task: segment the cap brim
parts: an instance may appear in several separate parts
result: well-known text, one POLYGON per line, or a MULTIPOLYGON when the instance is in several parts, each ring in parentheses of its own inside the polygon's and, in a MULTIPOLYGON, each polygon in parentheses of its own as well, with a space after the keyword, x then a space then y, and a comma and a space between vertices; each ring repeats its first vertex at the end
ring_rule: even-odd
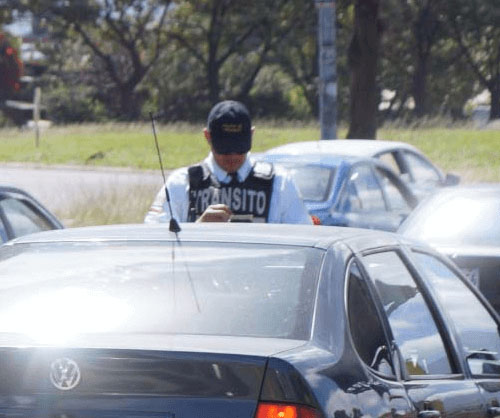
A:
POLYGON ((250 151, 251 147, 251 138, 244 139, 240 138, 212 138, 212 145, 214 150, 219 154, 244 154, 250 151))

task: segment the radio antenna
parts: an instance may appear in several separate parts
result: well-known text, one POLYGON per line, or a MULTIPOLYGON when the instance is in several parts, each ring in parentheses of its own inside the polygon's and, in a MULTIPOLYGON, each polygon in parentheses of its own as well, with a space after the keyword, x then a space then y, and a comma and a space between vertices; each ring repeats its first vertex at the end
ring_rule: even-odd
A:
POLYGON ((153 134, 155 142, 158 157, 164 184, 167 204, 169 209, 170 219, 169 230, 177 234, 181 229, 177 221, 173 216, 173 212, 171 206, 170 195, 166 184, 166 180, 163 165, 160 151, 157 136, 155 124, 155 117, 150 111, 149 113, 151 121, 153 134))

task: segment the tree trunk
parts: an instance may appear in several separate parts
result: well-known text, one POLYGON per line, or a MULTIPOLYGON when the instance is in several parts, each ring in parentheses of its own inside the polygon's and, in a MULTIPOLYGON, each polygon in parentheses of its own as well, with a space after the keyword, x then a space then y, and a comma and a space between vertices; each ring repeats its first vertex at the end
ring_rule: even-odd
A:
POLYGON ((432 7, 435 6, 436 0, 430 0, 419 10, 417 18, 413 26, 413 32, 415 40, 415 71, 413 77, 412 93, 415 101, 415 115, 419 118, 426 116, 429 112, 429 96, 427 90, 427 82, 431 58, 431 51, 435 40, 439 22, 432 7))
POLYGON ((492 120, 496 119, 500 119, 500 74, 497 81, 490 90, 491 100, 490 114, 489 119, 492 120))
POLYGON ((370 139, 376 139, 378 100, 378 95, 376 84, 377 65, 381 31, 378 18, 379 0, 356 0, 355 11, 354 34, 350 44, 348 54, 351 73, 350 96, 350 124, 347 138, 370 139))
POLYGON ((207 61, 207 79, 209 95, 209 99, 212 105, 220 101, 220 96, 219 71, 219 65, 217 62, 217 49, 214 45, 210 44, 209 51, 209 55, 207 61))
POLYGON ((413 98, 415 101, 415 115, 419 118, 425 116, 428 112, 427 78, 428 70, 429 54, 423 53, 417 53, 417 59, 415 73, 413 76, 413 83, 412 87, 413 91, 413 98))
POLYGON ((137 119, 140 115, 140 110, 142 105, 142 101, 138 99, 140 98, 135 94, 134 89, 127 86, 122 85, 119 92, 120 100, 119 107, 120 115, 120 119, 125 120, 133 120, 137 119))

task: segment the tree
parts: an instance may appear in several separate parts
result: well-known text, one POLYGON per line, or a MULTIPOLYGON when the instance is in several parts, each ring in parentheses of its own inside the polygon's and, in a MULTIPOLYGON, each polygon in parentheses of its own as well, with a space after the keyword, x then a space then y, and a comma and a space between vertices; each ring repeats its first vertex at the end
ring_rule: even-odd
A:
POLYGON ((419 2, 415 2, 410 0, 400 0, 403 13, 402 24, 410 24, 412 36, 412 40, 410 47, 412 52, 413 60, 412 88, 411 89, 415 104, 415 116, 422 117, 428 114, 430 109, 429 98, 427 91, 433 46, 439 38, 439 32, 441 24, 438 14, 438 8, 441 0, 423 0, 419 2))
POLYGON ((477 83, 471 82, 471 73, 456 44, 451 38, 444 19, 443 8, 445 4, 442 0, 431 1, 421 0, 417 2, 408 0, 386 0, 381 10, 381 18, 384 23, 384 33, 381 46, 379 74, 379 88, 386 98, 383 102, 384 107, 379 111, 379 120, 409 119, 433 116, 450 116, 454 118, 464 118, 464 105, 474 93, 477 83))
POLYGON ((351 41, 348 52, 349 65, 351 72, 350 97, 350 124, 347 138, 355 138, 376 139, 377 117, 379 95, 377 89, 376 79, 379 50, 382 29, 379 19, 379 0, 355 0, 354 32, 351 41))
POLYGON ((491 93, 491 102, 490 119, 500 118, 500 3, 496 0, 454 0, 446 3, 445 11, 451 34, 462 52, 463 56, 475 75, 480 84, 491 93))
POLYGON ((246 101, 260 71, 269 60, 270 50, 279 48, 293 29, 295 21, 302 13, 301 2, 285 0, 256 0, 252 2, 237 0, 192 0, 178 2, 169 30, 169 35, 177 44, 179 48, 187 52, 195 61, 197 66, 203 70, 204 82, 200 89, 205 91, 210 105, 224 98, 230 97, 246 101))
POLYGON ((294 16, 294 26, 288 37, 281 43, 271 50, 270 56, 270 60, 278 64, 281 68, 291 79, 295 85, 299 87, 310 108, 311 114, 318 116, 319 111, 318 82, 318 68, 317 13, 314 0, 310 0, 303 4, 301 12, 298 16, 294 16))
POLYGON ((157 61, 167 41, 164 35, 165 23, 172 0, 74 0, 70 1, 56 0, 20 0, 24 9, 43 16, 51 27, 51 35, 60 40, 71 38, 82 41, 86 48, 86 53, 90 55, 96 77, 94 80, 101 84, 99 99, 103 102, 121 119, 133 119, 139 116, 142 102, 141 97, 137 90, 139 85, 157 61))

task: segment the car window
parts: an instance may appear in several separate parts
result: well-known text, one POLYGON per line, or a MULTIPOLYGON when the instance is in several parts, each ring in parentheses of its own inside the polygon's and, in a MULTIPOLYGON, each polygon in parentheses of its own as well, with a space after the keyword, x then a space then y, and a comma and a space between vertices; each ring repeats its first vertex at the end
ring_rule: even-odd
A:
POLYGON ((121 333, 168 333, 266 337, 275 338, 309 339, 318 278, 324 251, 306 247, 279 245, 208 243, 156 244, 158 243, 112 243, 98 245, 90 243, 33 244, 0 249, 0 331, 42 335, 51 333, 55 323, 59 329, 76 330, 86 333, 106 333, 111 329, 121 333))
POLYGON ((399 165, 398 164, 394 154, 391 152, 386 152, 381 154, 377 156, 377 158, 387 165, 398 175, 399 175, 403 174, 399 165))
POLYGON ((388 251, 365 256, 366 266, 380 297, 389 321, 395 341, 400 349, 407 371, 409 375, 439 375, 452 373, 452 371, 444 343, 429 308, 412 276, 397 253, 393 251, 388 251))
POLYGON ((17 237, 36 232, 53 229, 53 227, 37 212, 24 202, 13 198, 5 198, 0 201, 0 206, 13 231, 14 237, 17 237))
POLYGON ((346 190, 348 198, 351 203, 351 210, 359 212, 367 212, 375 210, 385 210, 386 208, 381 188, 375 175, 370 166, 362 164, 357 166, 352 170, 348 180, 346 190))
POLYGON ((0 220, 0 242, 6 242, 8 239, 7 231, 6 230, 3 222, 1 218, 0 220))
POLYGON ((396 185, 393 179, 388 176, 386 172, 376 167, 376 172, 378 176, 385 193, 385 195, 389 203, 391 210, 395 211, 399 211, 410 212, 411 208, 401 191, 396 185))
POLYGON ((500 374, 500 339, 498 325, 494 319, 479 299, 448 266, 436 258, 427 254, 416 253, 416 260, 423 273, 435 291, 441 304, 445 309, 457 332, 471 370, 475 374, 500 374))
POLYGON ((305 164, 303 165, 280 163, 278 164, 289 171, 303 199, 311 201, 325 201, 328 199, 331 187, 331 183, 336 170, 329 167, 325 167, 305 164))
POLYGON ((350 329, 353 342, 357 352, 363 361, 373 369, 383 374, 393 376, 394 374, 391 364, 389 347, 386 341, 382 324, 378 315, 373 301, 366 285, 362 278, 357 264, 353 262, 350 267, 349 271, 348 286, 348 312, 350 329))
POLYGON ((405 151, 404 153, 408 166, 413 175, 414 181, 417 183, 423 183, 431 185, 435 185, 439 184, 440 180, 439 175, 432 165, 424 159, 413 152, 405 151))

